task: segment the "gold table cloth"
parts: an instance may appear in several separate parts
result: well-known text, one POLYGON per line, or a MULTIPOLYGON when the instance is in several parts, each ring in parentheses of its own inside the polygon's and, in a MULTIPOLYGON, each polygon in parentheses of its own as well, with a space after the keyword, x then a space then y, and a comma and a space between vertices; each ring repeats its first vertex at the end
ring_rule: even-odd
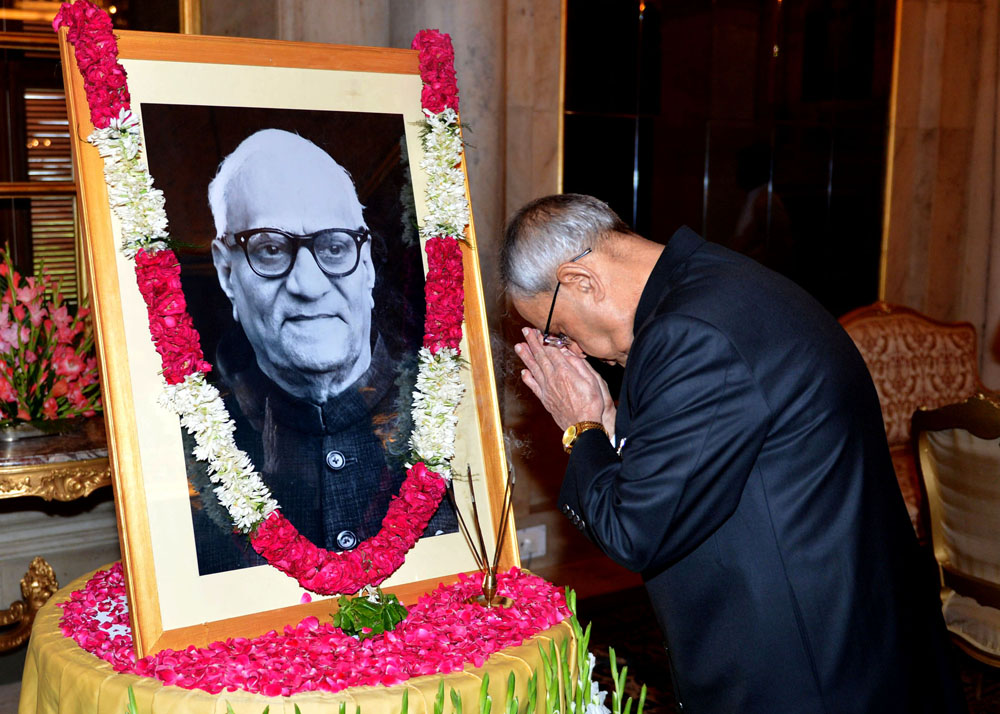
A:
POLYGON ((166 685, 152 678, 116 673, 110 664, 87 652, 60 631, 59 622, 63 612, 56 604, 66 601, 72 592, 83 588, 91 574, 87 574, 57 592, 38 612, 27 651, 18 714, 121 714, 126 710, 129 686, 133 688, 140 714, 226 714, 228 705, 238 714, 261 714, 267 706, 272 714, 293 714, 297 704, 302 714, 337 713, 341 702, 346 702, 346 714, 354 714, 356 705, 360 705, 362 714, 399 714, 403 691, 408 691, 409 713, 431 712, 440 681, 445 680, 446 712, 451 710, 450 690, 455 688, 461 694, 465 711, 478 712, 478 697, 484 674, 490 675, 489 692, 493 701, 493 711, 501 712, 510 671, 516 674, 516 697, 522 704, 526 702, 528 682, 534 670, 539 672, 537 711, 544 702, 545 690, 539 644, 548 651, 553 641, 558 648, 569 639, 569 662, 574 664, 576 645, 570 625, 565 621, 540 633, 526 643, 493 654, 482 668, 467 665, 462 672, 414 677, 399 685, 388 687, 365 686, 346 689, 336 693, 308 692, 285 697, 273 697, 241 691, 225 691, 218 694, 166 685))

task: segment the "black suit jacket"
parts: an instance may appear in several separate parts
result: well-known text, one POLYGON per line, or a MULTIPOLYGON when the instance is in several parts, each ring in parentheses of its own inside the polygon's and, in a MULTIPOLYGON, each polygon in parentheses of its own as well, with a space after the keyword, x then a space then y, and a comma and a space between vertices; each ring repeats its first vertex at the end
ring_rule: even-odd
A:
POLYGON ((613 559, 642 574, 668 644, 679 695, 686 711, 730 713, 934 713, 964 711, 964 701, 950 665, 936 587, 917 545, 891 465, 878 399, 866 367, 848 336, 819 304, 788 280, 683 228, 671 237, 639 301, 616 422, 618 452, 600 431, 584 432, 573 450, 559 500, 564 511, 613 559))

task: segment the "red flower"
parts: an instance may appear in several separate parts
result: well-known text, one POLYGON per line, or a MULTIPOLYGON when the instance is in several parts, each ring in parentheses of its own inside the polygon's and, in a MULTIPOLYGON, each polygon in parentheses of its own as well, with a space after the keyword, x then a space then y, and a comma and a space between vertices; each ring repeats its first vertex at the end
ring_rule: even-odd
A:
POLYGON ((109 570, 96 573, 84 587, 59 604, 63 611, 59 628, 85 650, 108 662, 115 671, 151 677, 185 688, 217 693, 225 689, 286 696, 305 691, 335 692, 355 686, 398 684, 416 676, 461 671, 467 663, 479 666, 493 653, 519 645, 569 616, 563 590, 531 574, 515 569, 498 574, 498 594, 511 599, 510 607, 488 608, 467 601, 481 591, 479 575, 460 575, 457 582, 439 586, 410 607, 408 616, 393 630, 361 642, 311 615, 297 624, 250 639, 232 638, 202 647, 189 647, 182 651, 165 650, 137 661, 134 654, 121 564, 117 564, 109 570))
POLYGON ((454 63, 454 53, 450 36, 437 30, 428 29, 418 32, 410 47, 419 51, 419 65, 423 86, 421 98, 423 108, 437 114, 448 108, 458 111, 458 93, 454 63))
POLYGON ((117 62, 117 45, 110 16, 86 0, 78 0, 72 4, 64 3, 53 22, 53 28, 57 30, 64 25, 68 28, 68 38, 73 46, 79 68, 84 78, 84 85, 94 126, 98 128, 107 127, 112 119, 116 119, 122 109, 128 109, 130 99, 126 84, 125 69, 117 62))
POLYGON ((68 382, 64 379, 58 379, 53 385, 51 393, 51 396, 56 398, 64 396, 68 393, 69 389, 68 382))
POLYGON ((48 397, 43 403, 43 412, 45 419, 51 420, 57 418, 58 406, 56 399, 52 397, 48 397))
POLYGON ((85 360, 75 352, 74 348, 61 344, 56 346, 53 356, 53 365, 55 373, 61 377, 75 378, 85 371, 86 367, 85 360))
POLYGON ((150 330, 157 352, 161 355, 164 377, 169 384, 181 383, 187 375, 196 372, 207 372, 212 368, 204 359, 200 344, 200 338, 186 309, 186 301, 181 288, 180 265, 172 251, 166 250, 150 252, 141 249, 135 257, 137 284, 146 304, 150 323, 150 330))
POLYGON ((272 565, 296 580, 307 589, 321 594, 352 593, 369 584, 378 584, 398 569, 409 551, 423 532, 440 502, 445 489, 444 479, 428 470, 422 462, 409 469, 398 498, 391 503, 378 534, 361 544, 353 551, 331 552, 316 546, 300 535, 292 524, 278 511, 273 512, 256 530, 250 539, 254 549, 272 565))
POLYGON ((426 251, 428 259, 428 271, 425 281, 425 325, 424 346, 435 353, 444 346, 458 351, 462 335, 462 323, 464 316, 463 266, 461 249, 456 239, 447 236, 430 238, 426 243, 426 251))
POLYGON ((0 400, 7 402, 16 402, 17 400, 18 396, 10 381, 4 377, 0 375, 0 400))

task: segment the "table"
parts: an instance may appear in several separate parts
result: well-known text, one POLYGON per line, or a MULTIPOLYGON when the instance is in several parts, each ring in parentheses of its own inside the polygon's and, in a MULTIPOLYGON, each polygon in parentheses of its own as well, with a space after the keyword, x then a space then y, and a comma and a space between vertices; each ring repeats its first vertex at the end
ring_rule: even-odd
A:
MULTIPOLYGON (((523 710, 528 682, 534 670, 541 671, 540 643, 547 649, 554 642, 558 648, 569 640, 569 662, 576 662, 576 645, 570 625, 565 621, 540 633, 524 644, 493 654, 482 668, 467 665, 463 672, 415 677, 400 685, 389 687, 356 687, 335 693, 313 692, 284 697, 270 697, 238 691, 213 695, 206 692, 164 685, 153 679, 114 672, 109 664, 83 650, 72 640, 63 636, 59 628, 61 609, 56 606, 89 580, 89 573, 58 592, 38 612, 28 650, 22 683, 19 714, 121 714, 126 708, 128 688, 133 687, 140 714, 224 714, 228 704, 236 714, 260 714, 269 706, 269 714, 293 714, 297 704, 303 714, 338 713, 341 702, 346 702, 346 714, 354 714, 357 705, 363 714, 398 714, 403 690, 408 692, 408 711, 412 714, 430 713, 441 679, 445 684, 445 711, 451 711, 450 688, 461 692, 465 712, 478 713, 478 694, 485 674, 489 674, 489 692, 493 699, 493 712, 501 714, 509 673, 515 672, 516 694, 523 710)), ((538 702, 545 702, 544 678, 539 675, 538 702)))
MULTIPOLYGON (((84 419, 74 428, 66 433, 9 441, 0 441, 0 498, 6 499, 33 496, 47 500, 70 501, 87 496, 95 490, 111 483, 103 417, 84 419)), ((0 635, 0 652, 15 648, 27 641, 37 611, 58 588, 58 582, 52 569, 42 556, 34 557, 21 583, 22 599, 12 603, 8 609, 0 611, 0 626, 10 627, 0 635)))

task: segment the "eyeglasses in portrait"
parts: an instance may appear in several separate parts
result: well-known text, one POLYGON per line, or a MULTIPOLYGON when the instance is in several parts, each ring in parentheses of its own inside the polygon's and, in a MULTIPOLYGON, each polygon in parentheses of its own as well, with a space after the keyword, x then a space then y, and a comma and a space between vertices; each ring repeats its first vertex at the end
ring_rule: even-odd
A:
MULTIPOLYGON (((424 320, 424 278, 402 114, 144 103, 141 108, 150 171, 165 194, 186 302, 212 370, 207 377, 219 390, 236 427, 236 444, 250 457, 290 521, 312 542, 332 551, 351 550, 378 531, 389 504, 403 480, 409 451, 410 407, 424 320)), ((230 518, 217 499, 203 463, 194 459, 191 438, 185 436, 186 465, 199 574, 205 575, 263 564, 245 535, 234 532, 230 518)), ((445 499, 423 534, 425 538, 458 530, 454 511, 445 499)))

